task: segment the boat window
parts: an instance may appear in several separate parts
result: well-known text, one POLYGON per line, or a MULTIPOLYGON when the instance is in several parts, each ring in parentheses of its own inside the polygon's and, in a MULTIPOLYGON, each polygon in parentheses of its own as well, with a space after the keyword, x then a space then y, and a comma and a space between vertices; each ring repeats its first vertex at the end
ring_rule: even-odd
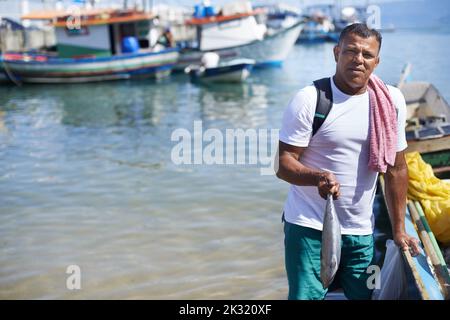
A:
POLYGON ((136 36, 137 34, 136 26, 135 23, 123 23, 125 24, 120 24, 120 37, 123 38, 123 37, 136 36))

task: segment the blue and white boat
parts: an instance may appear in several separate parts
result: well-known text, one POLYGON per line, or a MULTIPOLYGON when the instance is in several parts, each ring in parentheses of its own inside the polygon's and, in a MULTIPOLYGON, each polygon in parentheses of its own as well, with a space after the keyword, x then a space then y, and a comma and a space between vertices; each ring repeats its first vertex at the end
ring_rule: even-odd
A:
POLYGON ((186 22, 187 25, 196 29, 196 41, 192 41, 192 45, 186 47, 181 50, 179 60, 175 69, 181 71, 191 64, 199 64, 202 57, 206 52, 214 52, 219 54, 221 61, 237 59, 242 58, 255 60, 255 67, 268 66, 280 66, 286 58, 294 45, 303 27, 303 22, 300 21, 287 28, 280 29, 275 32, 268 32, 266 24, 257 22, 256 16, 265 14, 265 11, 261 9, 251 10, 244 11, 232 11, 222 10, 222 15, 217 15, 202 17, 194 17, 186 22))
POLYGON ((304 13, 305 25, 296 43, 305 44, 312 44, 321 43, 329 41, 329 34, 333 32, 335 28, 332 19, 333 5, 321 5, 314 5, 306 7, 304 13))
POLYGON ((178 49, 174 48, 155 49, 149 47, 146 37, 151 27, 150 22, 154 17, 151 13, 133 10, 101 9, 80 10, 80 21, 72 21, 66 12, 60 11, 34 12, 22 17, 22 19, 37 20, 49 20, 55 28, 57 54, 53 54, 3 53, 3 64, 7 67, 8 75, 15 78, 15 82, 50 83, 71 83, 154 77, 158 78, 166 76, 170 73, 178 58, 178 49))
MULTIPOLYGON (((446 295, 447 288, 437 278, 434 268, 431 264, 430 258, 427 254, 425 249, 418 256, 413 256, 408 252, 402 252, 403 262, 404 268, 399 270, 393 270, 393 272, 397 272, 399 276, 403 273, 406 277, 407 286, 405 294, 407 299, 424 300, 443 300, 447 298, 446 295)), ((408 207, 407 206, 405 216, 405 230, 407 234, 415 238, 423 241, 417 231, 417 221, 414 220, 408 207)), ((387 208, 385 190, 385 184, 384 177, 380 176, 379 180, 385 207, 387 208)), ((421 243, 422 250, 425 245, 422 241, 421 243)), ((386 212, 389 216, 392 220, 390 213, 386 212)))

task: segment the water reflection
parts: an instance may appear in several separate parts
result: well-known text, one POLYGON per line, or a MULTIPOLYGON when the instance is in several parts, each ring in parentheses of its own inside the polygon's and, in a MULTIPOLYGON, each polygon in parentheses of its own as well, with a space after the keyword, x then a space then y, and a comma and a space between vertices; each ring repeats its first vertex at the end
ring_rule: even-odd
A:
POLYGON ((266 111, 268 104, 267 97, 268 89, 266 85, 251 83, 243 83, 241 84, 213 85, 205 87, 199 92, 198 99, 201 110, 201 118, 206 126, 241 128, 254 128, 259 127, 267 123, 267 115, 266 111))
POLYGON ((124 127, 134 127, 157 126, 167 111, 166 107, 172 105, 177 96, 172 93, 176 91, 177 83, 163 83, 156 86, 151 83, 130 82, 121 83, 106 83, 93 86, 78 87, 78 90, 66 90, 58 91, 61 100, 63 100, 64 116, 63 123, 69 125, 75 126, 98 127, 115 126, 124 127))

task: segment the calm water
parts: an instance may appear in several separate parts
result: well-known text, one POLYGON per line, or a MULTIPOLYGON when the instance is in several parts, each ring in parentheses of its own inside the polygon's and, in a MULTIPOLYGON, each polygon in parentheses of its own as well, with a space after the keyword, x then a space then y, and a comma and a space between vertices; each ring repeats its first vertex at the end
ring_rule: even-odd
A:
MULTIPOLYGON (((0 87, 0 298, 45 298, 197 299, 285 299, 287 292, 283 255, 283 237, 280 216, 288 185, 271 176, 261 176, 257 165, 175 166, 170 157, 172 148, 171 133, 177 128, 192 129, 194 120, 202 120, 204 129, 215 128, 223 131, 228 128, 279 128, 283 110, 295 91, 317 78, 332 74, 334 67, 331 44, 294 48, 282 69, 257 70, 246 84, 208 87, 190 84, 182 74, 158 83, 150 81, 80 85, 0 87), (80 265, 82 290, 66 290, 66 267, 73 264, 80 265)), ((450 101, 450 33, 402 31, 385 35, 378 74, 389 83, 395 83, 405 62, 413 63, 412 79, 433 82, 446 98, 450 101)))

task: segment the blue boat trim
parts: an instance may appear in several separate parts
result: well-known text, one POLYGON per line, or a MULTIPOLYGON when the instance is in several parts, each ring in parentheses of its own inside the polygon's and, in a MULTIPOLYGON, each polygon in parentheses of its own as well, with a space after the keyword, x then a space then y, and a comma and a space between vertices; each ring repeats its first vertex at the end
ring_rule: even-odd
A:
POLYGON ((274 60, 270 61, 266 61, 257 63, 253 66, 256 68, 264 68, 271 67, 275 68, 282 67, 283 63, 283 61, 279 60, 274 60))
MULTIPOLYGON (((35 61, 11 60, 11 62, 22 64, 44 64, 42 63, 51 64, 70 64, 93 63, 108 61, 121 60, 135 58, 139 57, 154 56, 160 55, 173 52, 177 52, 180 50, 177 48, 172 48, 164 50, 157 52, 150 52, 142 53, 126 54, 117 56, 105 57, 83 58, 78 59, 74 58, 67 58, 49 57, 45 62, 39 61, 35 61)), ((30 56, 38 56, 35 54, 30 54, 30 56)))
POLYGON ((82 75, 83 74, 75 75, 71 74, 67 75, 56 75, 44 73, 41 72, 37 74, 33 72, 22 72, 19 78, 40 78, 45 77, 50 79, 54 78, 58 79, 62 79, 67 78, 67 79, 74 78, 94 78, 100 76, 124 76, 131 75, 129 76, 138 75, 148 74, 150 75, 159 71, 163 71, 170 70, 174 67, 174 63, 170 64, 167 64, 132 70, 119 70, 115 72, 105 72, 96 74, 92 74, 82 75))

